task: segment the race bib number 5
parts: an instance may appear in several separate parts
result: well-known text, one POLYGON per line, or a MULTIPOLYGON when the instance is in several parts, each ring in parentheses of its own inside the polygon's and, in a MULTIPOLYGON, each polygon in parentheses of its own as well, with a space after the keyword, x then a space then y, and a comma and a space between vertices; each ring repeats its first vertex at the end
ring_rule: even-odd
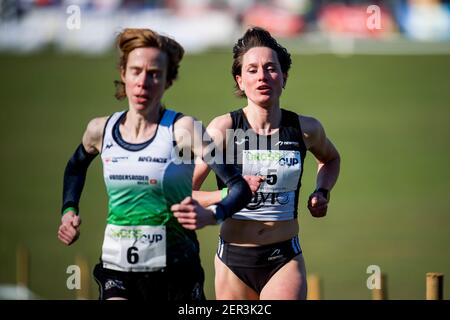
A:
POLYGON ((242 167, 243 175, 259 175, 265 177, 265 181, 260 186, 258 191, 265 192, 287 192, 296 190, 301 172, 301 158, 299 151, 283 150, 245 150, 243 153, 243 161, 242 167))
POLYGON ((155 271, 166 267, 166 231, 165 226, 119 226, 108 224, 106 228, 102 251, 102 260, 104 267, 111 269, 123 271, 155 271))

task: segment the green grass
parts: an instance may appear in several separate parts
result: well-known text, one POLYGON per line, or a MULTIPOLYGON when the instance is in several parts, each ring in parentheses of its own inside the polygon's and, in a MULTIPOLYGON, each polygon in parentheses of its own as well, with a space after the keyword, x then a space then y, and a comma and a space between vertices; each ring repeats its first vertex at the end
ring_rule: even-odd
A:
MULTIPOLYGON (((370 299, 370 293, 366 286, 368 265, 379 265, 388 276, 389 299, 425 299, 425 272, 444 272, 447 278, 450 274, 450 142, 450 92, 448 88, 450 69, 450 56, 359 56, 344 58, 328 55, 312 56, 293 56, 293 65, 282 101, 283 107, 318 118, 341 153, 342 159, 341 177, 331 195, 332 203, 326 219, 316 219, 310 216, 305 206, 307 196, 314 187, 315 163, 311 155, 307 156, 300 205, 300 237, 309 273, 318 273, 322 279, 325 299, 370 299)), ((46 53, 30 56, 0 55, 0 99, 2 115, 1 136, 2 155, 0 161, 2 172, 0 199, 2 206, 0 214, 0 283, 15 283, 15 251, 18 244, 25 244, 31 252, 30 288, 40 296, 51 299, 72 299, 76 294, 66 288, 67 266, 74 263, 76 253, 86 256, 92 269, 100 254, 106 215, 106 197, 99 160, 91 166, 81 203, 83 221, 81 239, 74 245, 66 248, 56 240, 62 189, 62 177, 66 162, 80 141, 87 122, 92 118, 126 108, 126 103, 114 101, 112 81, 117 78, 114 55, 92 58, 46 53)), ((180 70, 180 77, 164 98, 167 107, 192 115, 207 123, 215 116, 243 106, 244 101, 233 98, 233 84, 230 74, 231 54, 210 53, 185 57, 180 70)), ((207 276, 206 286, 207 297, 213 298, 213 260, 218 232, 217 226, 199 230, 203 265, 207 276)), ((445 298, 450 298, 450 282, 445 279, 445 298)), ((211 176, 203 188, 213 190, 214 184, 211 176)), ((92 297, 96 297, 96 284, 91 281, 92 297)))

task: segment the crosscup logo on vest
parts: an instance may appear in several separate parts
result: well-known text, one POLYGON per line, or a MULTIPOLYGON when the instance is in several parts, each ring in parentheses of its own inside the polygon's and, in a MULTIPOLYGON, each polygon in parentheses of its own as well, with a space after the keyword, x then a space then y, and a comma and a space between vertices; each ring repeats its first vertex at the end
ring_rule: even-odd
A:
POLYGON ((161 234, 143 234, 138 241, 144 244, 148 244, 157 243, 163 239, 163 235, 161 234))
POLYGON ((281 151, 276 151, 270 150, 266 152, 256 150, 255 149, 253 153, 252 150, 248 150, 245 155, 245 159, 247 160, 249 164, 255 164, 261 162, 278 161, 279 166, 295 166, 300 163, 300 159, 299 155, 289 156, 285 152, 281 151))
POLYGON ((118 239, 135 239, 144 244, 149 244, 156 243, 164 239, 162 234, 154 233, 152 234, 148 233, 144 233, 142 230, 138 229, 121 229, 119 230, 112 230, 109 235, 111 238, 118 239))
POLYGON ((282 158, 283 154, 284 153, 270 150, 268 151, 252 150, 248 150, 248 151, 245 155, 246 160, 248 160, 250 164, 251 163, 256 163, 264 161, 278 161, 282 158))
POLYGON ((282 166, 288 166, 288 167, 297 165, 300 162, 298 158, 293 157, 287 158, 289 157, 284 157, 279 160, 279 165, 282 166))

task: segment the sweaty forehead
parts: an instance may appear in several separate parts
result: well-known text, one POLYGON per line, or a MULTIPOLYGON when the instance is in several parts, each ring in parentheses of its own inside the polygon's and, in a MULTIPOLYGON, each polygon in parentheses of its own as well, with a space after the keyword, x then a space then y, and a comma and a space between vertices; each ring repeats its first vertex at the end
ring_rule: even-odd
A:
POLYGON ((274 63, 279 64, 277 53, 272 49, 267 47, 255 47, 250 49, 244 54, 243 59, 243 66, 251 64, 257 64, 274 63))
POLYGON ((163 68, 167 66, 168 57, 166 53, 157 48, 149 47, 143 48, 137 48, 131 51, 128 56, 128 67, 134 66, 144 67, 154 67, 163 68))

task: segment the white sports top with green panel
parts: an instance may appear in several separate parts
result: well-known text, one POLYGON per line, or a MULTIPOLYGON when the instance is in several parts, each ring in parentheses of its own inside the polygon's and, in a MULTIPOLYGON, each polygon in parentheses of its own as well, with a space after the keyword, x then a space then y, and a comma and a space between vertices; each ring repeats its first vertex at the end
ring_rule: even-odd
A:
POLYGON ((176 157, 173 129, 174 121, 177 115, 174 110, 164 110, 154 136, 148 141, 138 144, 130 144, 122 139, 119 128, 122 121, 126 115, 126 111, 114 113, 109 119, 105 128, 101 155, 103 166, 104 179, 108 196, 108 213, 102 257, 105 266, 114 269, 128 271, 150 271, 165 266, 165 259, 156 263, 149 261, 174 245, 194 239, 177 221, 170 209, 172 205, 181 201, 192 194, 192 184, 193 164, 179 164, 176 157), (162 239, 163 238, 164 246, 155 251, 143 252, 162 239), (141 250, 145 256, 140 255, 141 250))

